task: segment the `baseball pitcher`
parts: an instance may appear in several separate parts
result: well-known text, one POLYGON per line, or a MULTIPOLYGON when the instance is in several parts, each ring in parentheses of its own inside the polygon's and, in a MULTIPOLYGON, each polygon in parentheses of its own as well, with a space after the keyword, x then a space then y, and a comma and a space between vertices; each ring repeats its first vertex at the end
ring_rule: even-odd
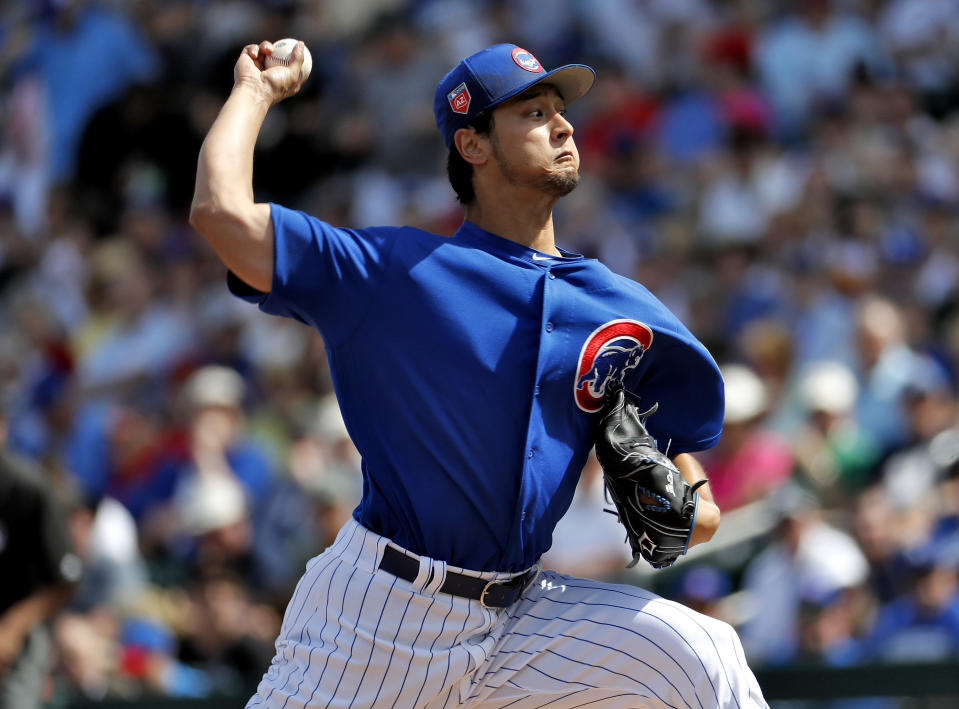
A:
POLYGON ((750 708, 767 706, 732 627, 636 587, 571 577, 538 568, 557 522, 567 509, 588 453, 596 445, 615 510, 626 527, 635 558, 663 567, 713 534, 720 520, 702 469, 690 453, 717 442, 723 414, 723 387, 717 366, 699 341, 646 288, 556 244, 553 205, 578 185, 579 156, 565 108, 590 90, 595 72, 582 64, 546 70, 532 53, 512 44, 495 45, 464 59, 440 80, 434 99, 435 120, 449 153, 448 173, 466 216, 455 236, 445 237, 412 227, 342 228, 280 205, 254 202, 252 184, 254 143, 269 107, 299 91, 304 47, 298 42, 288 66, 266 66, 272 44, 245 46, 234 67, 234 88, 201 147, 191 221, 228 267, 230 291, 270 314, 295 318, 322 333, 342 414, 363 459, 364 495, 332 546, 310 561, 286 610, 275 657, 247 707, 469 707, 750 708))

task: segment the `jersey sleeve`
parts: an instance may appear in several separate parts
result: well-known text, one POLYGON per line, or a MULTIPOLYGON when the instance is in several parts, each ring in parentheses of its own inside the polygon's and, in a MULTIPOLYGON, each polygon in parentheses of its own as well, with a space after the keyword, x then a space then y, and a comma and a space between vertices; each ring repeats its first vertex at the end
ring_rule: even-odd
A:
POLYGON ((658 447, 669 454, 704 450, 716 444, 721 436, 725 405, 725 388, 719 368, 708 350, 676 316, 658 298, 642 285, 623 278, 620 283, 626 283, 625 291, 631 293, 634 310, 630 311, 628 305, 623 306, 622 312, 634 312, 653 332, 651 344, 636 372, 624 380, 626 387, 639 397, 643 406, 659 405, 656 411, 647 421, 647 428, 656 439, 658 447))
POLYGON ((655 333, 653 349, 655 353, 637 386, 630 388, 639 395, 644 404, 658 403, 658 409, 647 421, 648 430, 656 438, 658 447, 669 454, 702 450, 713 446, 720 438, 724 413, 724 385, 719 369, 706 349, 697 341, 675 336, 671 333, 660 331, 655 333))
POLYGON ((294 318, 318 329, 328 343, 335 345, 344 341, 364 317, 375 293, 384 279, 395 230, 386 227, 356 230, 334 227, 312 216, 271 203, 271 217, 274 229, 274 266, 271 289, 268 293, 257 291, 232 274, 228 274, 228 286, 233 294, 249 302, 255 303, 266 313, 294 318))

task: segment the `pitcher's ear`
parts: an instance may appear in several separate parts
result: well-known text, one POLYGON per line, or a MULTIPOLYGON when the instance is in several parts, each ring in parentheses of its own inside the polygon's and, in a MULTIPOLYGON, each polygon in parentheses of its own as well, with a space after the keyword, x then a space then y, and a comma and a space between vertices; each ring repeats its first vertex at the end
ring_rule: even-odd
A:
POLYGON ((454 145, 461 156, 467 163, 474 165, 484 164, 489 159, 490 149, 489 136, 480 134, 472 127, 458 129, 454 135, 454 145))

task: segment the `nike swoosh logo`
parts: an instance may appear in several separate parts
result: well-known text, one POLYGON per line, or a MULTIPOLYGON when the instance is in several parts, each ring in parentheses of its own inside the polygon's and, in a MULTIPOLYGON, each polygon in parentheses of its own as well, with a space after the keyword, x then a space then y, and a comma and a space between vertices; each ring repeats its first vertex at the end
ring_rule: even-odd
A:
POLYGON ((532 259, 542 261, 547 260, 551 260, 556 257, 548 256, 541 256, 537 254, 533 253, 535 254, 532 254, 532 259))

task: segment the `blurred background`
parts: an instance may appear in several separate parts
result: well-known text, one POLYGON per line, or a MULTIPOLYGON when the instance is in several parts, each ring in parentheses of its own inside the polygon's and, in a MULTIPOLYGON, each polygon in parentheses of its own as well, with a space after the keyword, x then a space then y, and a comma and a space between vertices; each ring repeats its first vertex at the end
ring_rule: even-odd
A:
MULTIPOLYGON (((0 484, 0 655, 0 676, 32 675, 47 707, 239 706, 268 665, 283 609, 306 560, 324 548, 360 498, 359 460, 339 417, 319 335, 294 322, 269 317, 227 295, 224 269, 187 222, 199 144, 232 85, 232 67, 243 44, 294 36, 309 44, 315 67, 301 94, 271 110, 257 146, 256 198, 301 208, 336 225, 409 224, 450 235, 462 219, 443 170, 446 153, 432 118, 433 88, 458 59, 497 41, 530 48, 547 67, 582 61, 598 69, 596 87, 570 110, 583 163, 583 182, 557 209, 558 241, 644 283, 691 327, 723 367, 728 403, 722 441, 702 457, 725 518, 719 535, 668 571, 628 570, 623 534, 603 508, 599 469, 592 460, 545 562, 573 573, 639 584, 735 624, 773 707, 959 707, 959 0, 98 0, 5 0, 0 11, 0 406, 5 447, 0 484), (14 530, 35 543, 19 557, 3 551, 14 530), (38 599, 29 622, 12 622, 24 599, 38 599)), ((30 707, 23 693, 6 706, 30 707)))

